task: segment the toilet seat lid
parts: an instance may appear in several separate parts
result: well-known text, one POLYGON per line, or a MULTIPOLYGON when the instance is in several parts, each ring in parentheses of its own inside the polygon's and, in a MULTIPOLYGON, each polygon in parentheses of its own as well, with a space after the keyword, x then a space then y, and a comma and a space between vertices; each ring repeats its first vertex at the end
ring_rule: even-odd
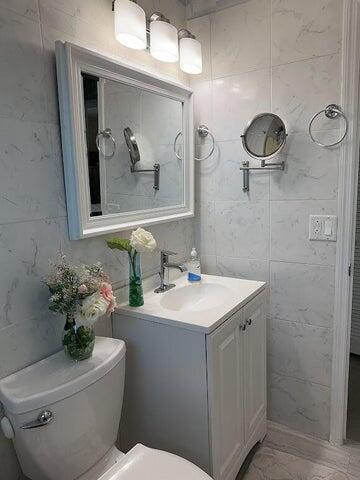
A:
POLYGON ((119 463, 110 469, 105 475, 101 476, 99 480, 170 480, 207 480, 212 480, 206 473, 192 463, 178 456, 159 450, 148 448, 140 444, 138 444, 126 454, 119 463))

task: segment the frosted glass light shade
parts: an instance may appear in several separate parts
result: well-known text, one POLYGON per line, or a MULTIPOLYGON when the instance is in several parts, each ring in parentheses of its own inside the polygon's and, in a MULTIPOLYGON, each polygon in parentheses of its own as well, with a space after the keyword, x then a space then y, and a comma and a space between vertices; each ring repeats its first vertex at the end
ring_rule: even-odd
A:
POLYGON ((178 45, 178 39, 176 27, 164 21, 157 20, 150 23, 150 52, 153 57, 164 62, 177 62, 179 58, 178 45))
POLYGON ((181 70, 189 74, 200 74, 202 71, 202 53, 201 44, 198 40, 191 38, 181 38, 180 41, 180 66, 181 70))
POLYGON ((146 32, 146 16, 144 10, 139 5, 129 0, 116 0, 114 5, 115 17, 115 37, 121 44, 127 47, 138 50, 145 50, 147 45, 146 32))

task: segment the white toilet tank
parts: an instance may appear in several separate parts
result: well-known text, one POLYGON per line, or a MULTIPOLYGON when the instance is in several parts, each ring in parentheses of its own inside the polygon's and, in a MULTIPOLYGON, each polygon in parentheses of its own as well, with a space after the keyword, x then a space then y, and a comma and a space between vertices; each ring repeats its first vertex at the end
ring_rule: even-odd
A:
POLYGON ((117 437, 122 405, 125 373, 125 345, 123 341, 109 338, 97 337, 93 354, 90 359, 76 363, 66 357, 63 352, 59 352, 0 381, 0 401, 4 404, 5 414, 11 423, 14 433, 13 442, 24 474, 32 480, 71 480, 75 479, 97 463, 113 446, 117 437), (53 418, 48 424, 35 428, 21 428, 32 425, 43 411, 50 411, 53 418))

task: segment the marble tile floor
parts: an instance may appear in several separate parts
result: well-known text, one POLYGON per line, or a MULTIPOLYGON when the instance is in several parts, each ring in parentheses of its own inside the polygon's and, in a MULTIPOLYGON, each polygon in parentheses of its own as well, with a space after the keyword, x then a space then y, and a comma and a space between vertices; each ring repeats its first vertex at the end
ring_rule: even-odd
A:
POLYGON ((278 451, 262 445, 255 454, 251 462, 247 471, 243 474, 238 475, 237 480, 329 480, 356 480, 358 478, 340 471, 293 455, 278 451))

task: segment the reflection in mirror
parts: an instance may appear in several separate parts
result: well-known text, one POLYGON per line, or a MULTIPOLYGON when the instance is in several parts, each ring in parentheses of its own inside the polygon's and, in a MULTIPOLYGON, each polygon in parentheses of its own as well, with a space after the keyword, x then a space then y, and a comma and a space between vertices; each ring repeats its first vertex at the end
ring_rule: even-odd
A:
POLYGON ((124 130, 124 135, 125 139, 129 152, 131 164, 134 167, 136 163, 140 161, 140 154, 136 140, 136 139, 132 131, 128 126, 124 130))
POLYGON ((242 138, 244 148, 251 157, 263 160, 270 158, 280 153, 286 142, 286 130, 284 122, 277 115, 269 113, 262 113, 264 114, 257 115, 248 125, 242 138))
POLYGON ((139 87, 83 73, 84 108, 88 162, 90 198, 90 217, 120 213, 141 211, 156 208, 180 205, 184 204, 184 166, 182 161, 177 158, 173 150, 173 142, 178 132, 182 130, 183 106, 182 102, 139 87))

